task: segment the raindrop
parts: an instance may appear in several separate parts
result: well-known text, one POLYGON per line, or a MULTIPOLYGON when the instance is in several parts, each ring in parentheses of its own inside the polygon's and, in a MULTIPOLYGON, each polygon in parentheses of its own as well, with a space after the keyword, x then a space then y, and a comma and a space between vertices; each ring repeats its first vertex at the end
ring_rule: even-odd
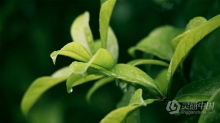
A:
POLYGON ((72 89, 68 92, 70 93, 74 90, 72 89))

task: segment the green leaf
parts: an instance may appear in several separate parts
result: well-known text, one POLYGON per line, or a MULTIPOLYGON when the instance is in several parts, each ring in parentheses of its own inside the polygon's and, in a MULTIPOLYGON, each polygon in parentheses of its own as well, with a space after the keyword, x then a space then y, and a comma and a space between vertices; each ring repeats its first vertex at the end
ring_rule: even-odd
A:
POLYGON ((111 16, 116 0, 109 0, 105 1, 101 6, 100 15, 100 23, 99 21, 100 29, 100 33, 102 48, 106 48, 107 42, 107 37, 109 26, 111 16))
POLYGON ((145 64, 152 64, 157 65, 164 66, 168 67, 170 65, 165 62, 159 60, 155 60, 143 59, 136 59, 134 60, 133 60, 127 63, 128 64, 134 66, 145 64))
POLYGON ((110 69, 115 65, 115 61, 114 58, 111 53, 110 53, 105 49, 100 48, 97 52, 92 58, 89 62, 90 63, 91 61, 91 63, 99 66, 106 69, 110 69))
POLYGON ((142 89, 138 89, 138 91, 137 89, 130 100, 130 101, 129 105, 141 105, 146 106, 147 105, 143 99, 142 96, 142 89))
POLYGON ((129 50, 129 54, 133 56, 134 56, 135 51, 138 50, 142 51, 142 52, 154 55, 162 59, 169 60, 171 60, 173 53, 172 45, 171 44, 171 40, 183 31, 175 28, 171 26, 161 26, 163 27, 159 27, 154 30, 146 37, 139 42, 135 47, 131 47, 129 50))
POLYGON ((93 36, 89 26, 89 12, 84 12, 83 14, 77 17, 74 21, 71 26, 71 34, 73 41, 80 42, 78 43, 82 44, 85 48, 90 54, 91 55, 95 53, 94 46, 93 36))
POLYGON ((190 31, 191 30, 188 30, 184 32, 179 35, 172 40, 172 46, 174 50, 176 47, 183 37, 187 35, 190 31))
POLYGON ((135 87, 130 85, 130 86, 127 87, 127 90, 123 95, 122 99, 118 102, 117 107, 117 108, 121 107, 126 106, 130 103, 131 95, 133 95, 135 91, 135 87))
POLYGON ((134 111, 140 107, 142 106, 140 105, 131 105, 123 107, 122 107, 112 111, 113 112, 111 112, 100 121, 100 123, 119 123, 123 122, 126 117, 134 111))
POLYGON ((208 101, 205 107, 204 109, 203 107, 203 112, 205 112, 207 113, 205 114, 202 113, 200 116, 198 123, 216 123, 220 121, 220 113, 219 115, 220 109, 220 89, 218 89, 212 96, 208 101), (213 108, 211 111, 210 109, 206 107, 208 103, 211 104, 213 104, 213 108))
POLYGON ((124 80, 125 81, 132 82, 130 83, 137 84, 142 85, 142 86, 151 88, 155 89, 156 87, 154 82, 152 78, 150 77, 144 72, 138 68, 136 67, 130 66, 132 65, 122 64, 118 64, 113 67, 113 68, 109 70, 97 68, 93 66, 92 67, 92 68, 97 71, 96 72, 107 76, 115 78, 124 80))
POLYGON ((174 49, 175 49, 177 45, 183 37, 187 35, 190 31, 192 29, 205 23, 206 22, 208 21, 204 18, 202 17, 196 17, 192 19, 191 19, 189 23, 188 23, 186 27, 186 31, 183 33, 179 35, 175 38, 172 40, 172 45, 174 49))
POLYGON ((101 123, 120 123, 124 121, 127 116, 128 116, 137 109, 141 107, 142 106, 146 106, 146 105, 151 103, 155 101, 155 99, 149 99, 144 101, 142 97, 142 91, 143 90, 140 89, 136 90, 130 101, 130 104, 127 106, 116 109, 111 112, 101 120, 101 123))
POLYGON ((124 64, 117 64, 112 68, 108 70, 98 67, 93 65, 91 68, 93 73, 104 75, 114 78, 120 79, 132 84, 136 85, 140 85, 144 87, 150 91, 154 96, 161 97, 161 93, 158 89, 153 79, 144 72, 138 68, 130 65, 124 64))
POLYGON ((207 22, 207 20, 203 17, 196 17, 192 19, 191 19, 187 25, 186 28, 186 30, 189 30, 199 26, 207 22))
POLYGON ((117 63, 119 51, 118 42, 116 37, 112 29, 111 28, 111 27, 108 28, 107 43, 107 48, 106 49, 112 54, 114 58, 116 63, 117 63))
POLYGON ((216 78, 207 79, 195 82, 193 82, 187 85, 180 89, 175 98, 178 102, 192 102, 207 101, 213 94, 216 90, 220 88, 220 77, 216 77, 216 78))
POLYGON ((80 43, 76 42, 72 42, 70 43, 69 43, 62 48, 61 50, 52 52, 50 56, 52 59, 54 64, 55 64, 57 56, 60 55, 62 55, 67 56, 80 61, 90 61, 88 60, 92 57, 90 55, 86 50, 80 43))
POLYGON ((94 41, 94 45, 95 51, 98 51, 101 47, 101 41, 102 40, 98 39, 94 41))
POLYGON ((106 84, 113 81, 115 79, 108 77, 104 78, 101 79, 96 82, 95 83, 90 89, 87 94, 86 97, 86 99, 89 103, 90 101, 90 99, 93 94, 97 89, 106 84))
POLYGON ((173 56, 170 64, 169 67, 167 75, 168 88, 170 87, 171 83, 171 79, 175 71, 179 65, 180 63, 183 59, 196 44, 204 37, 217 28, 220 27, 220 15, 217 15, 217 16, 211 19, 205 23, 190 30, 180 41, 177 46, 173 56))
POLYGON ((92 64, 94 64, 105 69, 109 69, 113 67, 115 64, 114 58, 113 57, 107 50, 100 48, 96 53, 90 60, 88 63, 84 64, 78 63, 80 62, 72 62, 70 66, 70 67, 73 72, 73 73, 78 74, 83 74, 87 71, 88 67, 92 64))
POLYGON ((87 82, 102 78, 104 76, 96 75, 84 75, 72 73, 67 80, 66 84, 67 86, 67 92, 70 93, 72 92, 72 87, 74 87, 78 85, 83 84, 87 82))
POLYGON ((50 88, 67 79, 71 72, 70 71, 68 67, 64 67, 66 68, 63 68, 54 73, 52 76, 49 76, 41 77, 35 80, 28 89, 25 94, 22 100, 21 104, 21 108, 24 115, 27 116, 29 111, 31 108, 44 92, 48 90, 50 88))
POLYGON ((156 77, 155 79, 154 79, 157 84, 159 88, 159 89, 163 95, 164 98, 167 94, 167 83, 166 79, 167 69, 164 69, 161 71, 160 72, 156 77))
POLYGON ((140 89, 136 90, 130 101, 130 104, 128 106, 122 107, 112 111, 113 112, 111 112, 101 120, 101 123, 119 123, 123 122, 128 115, 138 108, 142 106, 146 106, 146 104, 143 99, 142 96, 142 91, 143 90, 140 89))
MULTIPOLYGON (((117 63, 119 51, 117 39, 112 29, 109 27, 108 31, 107 42, 107 47, 106 49, 111 53, 115 60, 115 63, 117 63)), ((100 47, 101 49, 101 40, 99 39, 95 41, 95 46, 96 52, 100 47)))

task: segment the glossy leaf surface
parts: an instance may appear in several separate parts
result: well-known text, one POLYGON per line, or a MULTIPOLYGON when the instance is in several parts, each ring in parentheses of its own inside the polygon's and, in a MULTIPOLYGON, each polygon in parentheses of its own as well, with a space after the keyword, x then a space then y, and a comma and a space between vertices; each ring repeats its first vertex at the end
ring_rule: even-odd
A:
POLYGON ((124 64, 118 64, 113 67, 113 68, 108 70, 104 69, 94 66, 92 66, 92 69, 96 71, 94 72, 97 72, 97 74, 100 74, 115 78, 120 79, 121 79, 128 82, 132 84, 136 84, 141 85, 149 89, 151 89, 157 91, 157 93, 159 93, 155 84, 154 80, 150 77, 144 72, 138 68, 130 65, 124 64))
POLYGON ((215 77, 217 78, 212 78, 195 82, 193 82, 187 85, 180 89, 175 98, 178 102, 195 102, 204 101, 208 101, 208 100, 213 94, 216 90, 220 88, 220 77, 215 77))

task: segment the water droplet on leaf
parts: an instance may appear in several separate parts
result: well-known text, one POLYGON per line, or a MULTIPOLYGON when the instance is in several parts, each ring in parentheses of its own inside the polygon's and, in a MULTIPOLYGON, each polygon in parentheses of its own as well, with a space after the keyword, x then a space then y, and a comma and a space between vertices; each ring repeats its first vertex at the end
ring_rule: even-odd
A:
POLYGON ((70 93, 74 90, 72 89, 68 92, 70 93))

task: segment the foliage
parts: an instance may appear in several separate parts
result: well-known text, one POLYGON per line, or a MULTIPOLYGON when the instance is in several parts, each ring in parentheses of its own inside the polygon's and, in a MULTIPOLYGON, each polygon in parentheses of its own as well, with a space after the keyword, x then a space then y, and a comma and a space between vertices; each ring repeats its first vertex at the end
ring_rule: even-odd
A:
MULTIPOLYGON (((52 52, 50 55, 55 65, 57 56, 62 55, 70 57, 75 60, 67 68, 63 68, 51 76, 49 77, 42 77, 34 81, 23 98, 21 106, 24 114, 27 115, 30 109, 41 95, 43 93, 48 89, 66 79, 67 92, 70 93, 73 91, 73 87, 92 81, 97 80, 88 93, 87 100, 90 101, 90 98, 96 90, 105 84, 115 81, 118 87, 122 89, 124 96, 120 103, 123 105, 112 111, 99 121, 102 123, 125 123, 142 122, 134 114, 143 107, 147 107, 154 103, 158 102, 163 105, 174 99, 180 102, 190 102, 215 101, 217 106, 212 115, 201 115, 198 121, 202 123, 212 120, 212 122, 216 122, 220 119, 215 119, 219 114, 219 106, 220 100, 219 95, 220 81, 220 76, 216 75, 217 72, 212 73, 208 78, 194 82, 186 80, 187 75, 184 71, 185 66, 184 64, 192 49, 201 41, 211 42, 213 35, 217 36, 216 32, 219 32, 220 23, 220 14, 208 20, 202 17, 196 17, 190 20, 185 29, 179 29, 170 25, 161 26, 153 30, 149 35, 144 38, 135 46, 131 47, 128 51, 131 56, 136 57, 136 50, 140 51, 144 54, 143 58, 132 60, 126 64, 122 63, 117 63, 118 59, 118 43, 115 35, 109 24, 111 16, 116 0, 102 1, 99 20, 100 28, 100 39, 94 41, 89 25, 89 12, 86 12, 76 18, 71 27, 71 34, 73 42, 66 44, 64 47, 57 51, 52 52), (178 91, 178 93, 173 91, 176 83, 182 85, 178 91), (157 72, 150 76, 150 75, 154 68, 157 72), (130 92, 134 94, 129 97, 130 92), (140 65, 145 67, 136 67, 140 65), (175 98, 171 97, 176 94, 175 98)), ((200 74, 197 69, 192 67, 190 70, 192 76, 196 76, 200 74)), ((201 53, 199 54, 193 54, 199 63, 200 61, 201 53)), ((201 66, 208 64, 212 64, 211 61, 201 62, 201 66)), ((177 117, 181 117, 181 115, 174 115, 177 117)), ((219 56, 210 56, 214 58, 219 56)), ((216 67, 219 68, 218 62, 216 67)), ((219 45, 218 41, 215 45, 219 45)), ((203 47, 202 43, 199 47, 203 47)))

